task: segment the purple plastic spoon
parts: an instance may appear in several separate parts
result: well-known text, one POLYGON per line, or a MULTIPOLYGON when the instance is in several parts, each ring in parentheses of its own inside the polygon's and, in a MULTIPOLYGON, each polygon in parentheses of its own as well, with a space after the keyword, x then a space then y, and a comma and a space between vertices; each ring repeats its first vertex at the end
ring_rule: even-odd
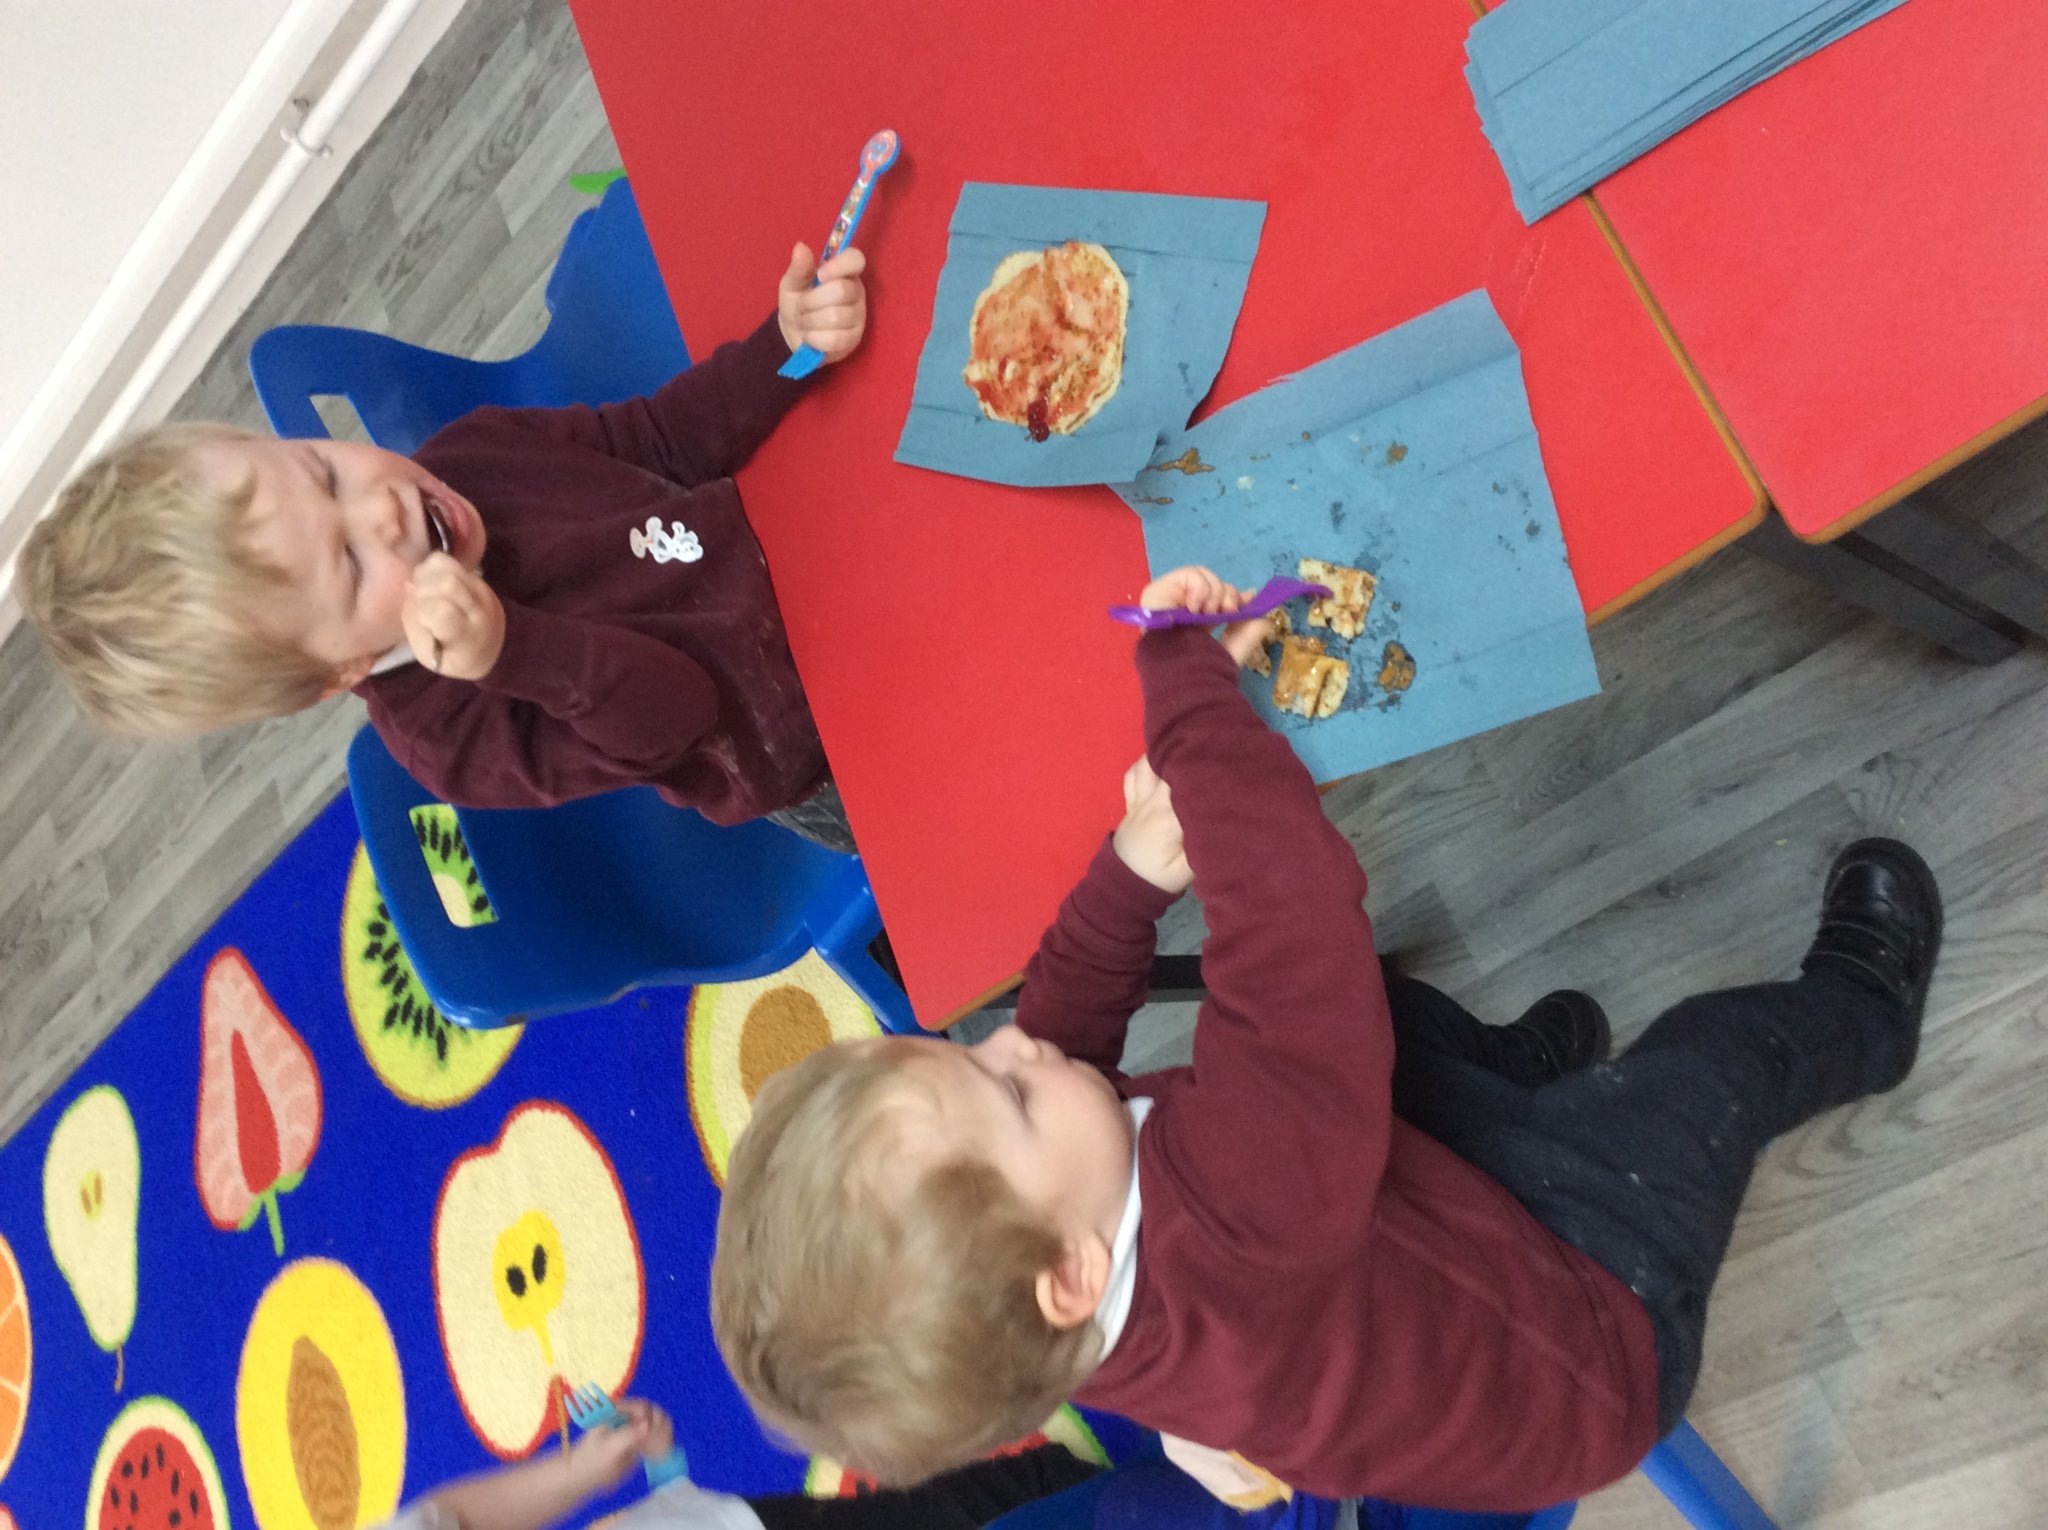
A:
POLYGON ((1226 616, 1198 613, 1183 609, 1147 610, 1135 604, 1112 605, 1107 611, 1111 619, 1147 630, 1160 630, 1177 626, 1195 625, 1211 627, 1253 619, 1268 614, 1290 600, 1303 595, 1327 597, 1333 593, 1328 587, 1289 576, 1275 576, 1267 581, 1237 612, 1226 616))

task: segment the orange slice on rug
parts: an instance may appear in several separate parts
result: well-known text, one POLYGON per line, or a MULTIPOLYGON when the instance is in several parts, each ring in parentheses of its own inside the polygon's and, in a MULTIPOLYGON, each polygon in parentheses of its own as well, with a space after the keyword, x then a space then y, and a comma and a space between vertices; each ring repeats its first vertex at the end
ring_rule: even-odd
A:
POLYGON ((25 1429, 33 1358, 32 1339, 24 1280, 13 1252, 5 1237, 0 1235, 0 1478, 4 1478, 14 1461, 25 1429))

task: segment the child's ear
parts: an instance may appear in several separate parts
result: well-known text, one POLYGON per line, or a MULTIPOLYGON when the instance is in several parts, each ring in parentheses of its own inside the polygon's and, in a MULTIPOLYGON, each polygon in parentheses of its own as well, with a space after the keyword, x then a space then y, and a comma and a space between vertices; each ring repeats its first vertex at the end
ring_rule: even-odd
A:
POLYGON ((1035 1292, 1040 1310, 1050 1324, 1059 1329, 1070 1329, 1093 1318, 1107 1285, 1111 1263, 1110 1247, 1098 1234, 1090 1233, 1064 1245, 1058 1263, 1036 1275, 1035 1292))
POLYGON ((365 655, 338 668, 333 679, 320 697, 324 700, 351 689, 370 674, 378 660, 377 655, 365 655))

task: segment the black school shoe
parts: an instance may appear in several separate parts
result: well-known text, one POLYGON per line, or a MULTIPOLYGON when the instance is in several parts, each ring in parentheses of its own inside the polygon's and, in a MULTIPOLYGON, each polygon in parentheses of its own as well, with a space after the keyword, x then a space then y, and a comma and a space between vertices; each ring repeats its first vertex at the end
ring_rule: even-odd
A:
POLYGON ((1611 1048, 1611 1028, 1602 1007, 1586 993, 1570 989, 1554 991, 1537 1000, 1517 1021, 1498 1032, 1502 1043, 1524 1053, 1532 1065, 1528 1073, 1516 1070, 1529 1083, 1544 1083, 1605 1060, 1611 1048))
POLYGON ((1896 1002, 1916 1037, 1944 927, 1941 896, 1932 872, 1920 855, 1902 842, 1872 837, 1854 842, 1839 853, 1830 869, 1824 889, 1819 929, 1801 969, 1834 968, 1896 1002))

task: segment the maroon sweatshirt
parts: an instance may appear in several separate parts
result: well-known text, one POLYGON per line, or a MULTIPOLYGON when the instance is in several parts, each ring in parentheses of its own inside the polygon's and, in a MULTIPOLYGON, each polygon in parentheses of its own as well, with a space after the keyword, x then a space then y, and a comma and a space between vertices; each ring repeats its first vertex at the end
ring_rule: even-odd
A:
POLYGON ((736 823, 803 800, 824 781, 825 757, 788 645, 766 563, 731 477, 784 414, 804 386, 775 376, 788 350, 773 317, 745 341, 727 344, 647 397, 595 408, 477 409, 430 438, 415 459, 476 505, 489 536, 480 571, 506 610, 505 646, 490 674, 474 682, 441 677, 416 662, 369 678, 356 687, 391 752, 425 788, 459 807, 535 807, 642 783, 720 823, 736 823), (697 540, 701 558, 663 562, 634 553, 633 536, 653 517, 672 535, 676 521, 697 540))
POLYGON ((1155 922, 1172 900, 1123 866, 1107 843, 1063 907, 1026 972, 1017 1023, 1156 1102, 1137 1140, 1141 1202, 1135 1291, 1123 1334, 1076 1400, 1244 1457, 1302 1491, 1479 1511, 1529 1510, 1574 1497, 1628 1473, 1655 1441, 1657 1361, 1643 1305, 1609 1272, 1546 1230, 1495 1181, 1390 1113, 1393 1035, 1354 850, 1324 816, 1308 773, 1241 695, 1233 662, 1205 631, 1186 628, 1149 635, 1138 644, 1148 757, 1170 788, 1209 927, 1192 1065, 1125 1080, 1117 1071, 1129 1015, 1144 1000, 1155 922))

